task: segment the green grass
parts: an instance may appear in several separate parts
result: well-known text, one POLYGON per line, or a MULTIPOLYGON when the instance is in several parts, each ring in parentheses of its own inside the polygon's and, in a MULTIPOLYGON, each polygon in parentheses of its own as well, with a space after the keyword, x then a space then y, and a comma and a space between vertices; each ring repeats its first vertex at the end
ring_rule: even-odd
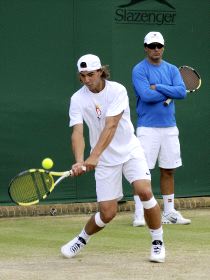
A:
POLYGON ((60 254, 60 246, 68 241, 79 233, 90 216, 86 215, 33 217, 19 218, 0 219, 0 269, 3 268, 3 273, 0 277, 1 280, 24 279, 29 279, 39 280, 48 278, 44 277, 43 271, 51 272, 49 279, 57 279, 59 271, 59 279, 94 279, 98 277, 102 279, 126 279, 127 276, 131 279, 166 279, 162 274, 162 278, 158 278, 157 273, 166 270, 171 269, 170 274, 175 279, 208 279, 202 278, 205 273, 210 273, 209 267, 210 259, 210 209, 198 210, 181 211, 185 216, 192 219, 192 225, 164 225, 164 240, 166 245, 167 255, 166 263, 161 265, 155 265, 148 262, 149 253, 151 241, 148 229, 146 227, 140 228, 135 228, 131 226, 132 220, 132 213, 128 212, 119 214, 104 230, 96 234, 90 241, 86 248, 75 258, 71 260, 63 259, 60 254), (68 278, 69 268, 70 264, 74 264, 70 271, 74 274, 74 278, 68 278), (181 267, 191 278, 185 278, 180 271, 181 267), (31 264, 34 270, 27 272, 28 264, 31 264), (124 273, 119 277, 118 272, 123 268, 124 273), (145 277, 139 278, 143 270, 145 277), (17 271, 21 271, 19 279, 17 275, 17 271), (84 270, 80 271, 82 263, 84 270), (178 261, 178 266, 174 263, 178 261), (39 268, 41 264, 40 272, 39 268))

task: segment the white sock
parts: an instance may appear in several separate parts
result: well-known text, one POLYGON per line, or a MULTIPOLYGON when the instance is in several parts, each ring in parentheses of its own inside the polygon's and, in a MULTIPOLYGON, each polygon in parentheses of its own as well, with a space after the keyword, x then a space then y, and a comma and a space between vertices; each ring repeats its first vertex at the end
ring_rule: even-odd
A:
POLYGON ((174 209, 174 194, 170 194, 172 195, 163 195, 162 198, 163 196, 164 208, 164 213, 167 214, 173 211, 174 209))
POLYGON ((144 213, 143 205, 138 195, 134 195, 135 209, 135 214, 138 215, 143 215, 144 213))
POLYGON ((79 235, 81 237, 86 241, 86 244, 88 242, 91 236, 86 233, 85 229, 83 229, 79 235))
POLYGON ((152 238, 152 242, 155 240, 159 240, 163 242, 163 231, 162 226, 158 229, 150 229, 150 233, 152 238))

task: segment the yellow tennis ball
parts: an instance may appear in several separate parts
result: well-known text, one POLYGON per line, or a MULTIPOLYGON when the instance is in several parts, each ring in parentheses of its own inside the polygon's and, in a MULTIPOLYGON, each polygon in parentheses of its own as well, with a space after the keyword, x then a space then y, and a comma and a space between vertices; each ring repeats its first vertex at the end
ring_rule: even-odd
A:
POLYGON ((48 158, 44 158, 46 159, 43 159, 42 163, 42 167, 45 169, 51 169, 52 168, 54 163, 53 163, 52 159, 48 158))

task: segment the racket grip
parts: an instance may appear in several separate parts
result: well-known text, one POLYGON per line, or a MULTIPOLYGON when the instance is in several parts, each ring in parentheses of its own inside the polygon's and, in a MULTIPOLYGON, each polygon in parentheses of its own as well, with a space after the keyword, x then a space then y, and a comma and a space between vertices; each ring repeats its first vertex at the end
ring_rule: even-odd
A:
POLYGON ((167 106, 171 103, 172 99, 166 99, 168 100, 164 101, 164 106, 167 106))
MULTIPOLYGON (((69 173, 68 177, 69 176, 74 176, 74 174, 72 170, 70 170, 69 173)), ((86 171, 86 166, 83 166, 81 167, 84 172, 86 171)))
POLYGON ((82 166, 82 170, 85 171, 86 171, 86 166, 82 166))

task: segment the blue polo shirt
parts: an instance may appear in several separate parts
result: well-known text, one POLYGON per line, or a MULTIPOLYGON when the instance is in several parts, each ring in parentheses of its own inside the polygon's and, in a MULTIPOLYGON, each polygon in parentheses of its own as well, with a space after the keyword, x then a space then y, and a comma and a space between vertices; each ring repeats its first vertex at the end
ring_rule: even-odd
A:
POLYGON ((176 99, 184 99, 186 96, 186 88, 184 84, 183 80, 177 67, 163 60, 162 59, 161 63, 158 65, 151 64, 146 58, 140 62, 133 68, 132 75, 132 79, 133 85, 137 100, 136 106, 137 116, 138 116, 137 123, 137 127, 143 126, 148 127, 171 127, 176 126, 175 111, 175 106, 173 100, 168 106, 164 106, 163 102, 169 98, 176 99), (149 89, 151 85, 156 85, 156 90, 149 89))

